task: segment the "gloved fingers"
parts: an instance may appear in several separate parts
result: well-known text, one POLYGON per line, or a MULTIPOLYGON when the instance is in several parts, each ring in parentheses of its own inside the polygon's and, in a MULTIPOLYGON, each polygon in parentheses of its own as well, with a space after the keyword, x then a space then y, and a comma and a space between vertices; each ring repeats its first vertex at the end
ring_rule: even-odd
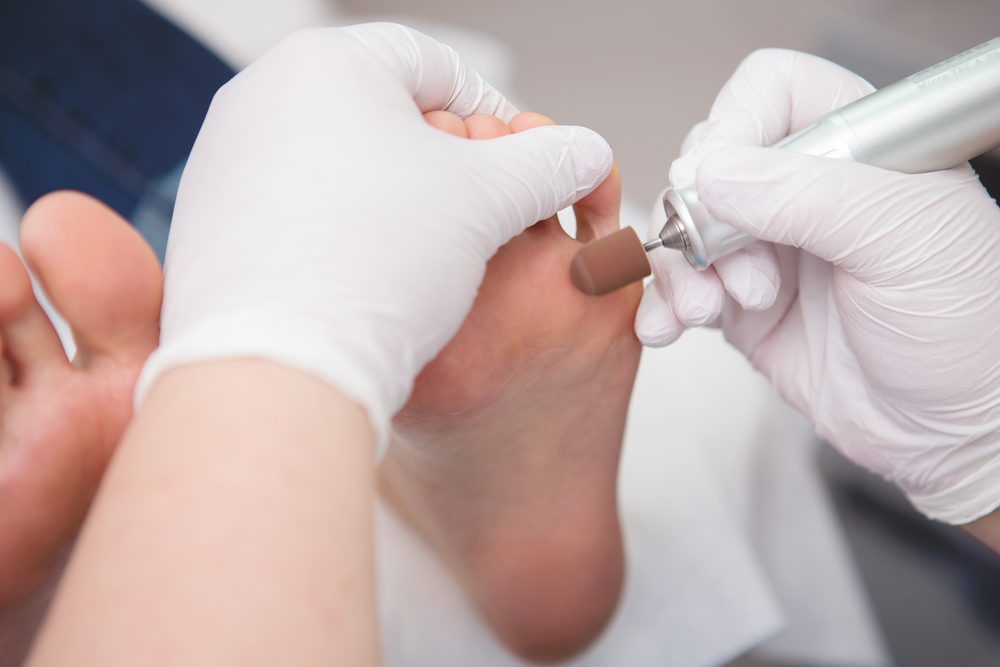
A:
POLYGON ((813 375, 814 365, 808 348, 813 337, 807 336, 802 309, 798 307, 799 297, 797 274, 803 253, 790 247, 778 246, 776 250, 781 268, 787 279, 778 294, 776 303, 769 309, 762 311, 752 311, 741 307, 731 300, 727 302, 718 321, 728 342, 745 355, 755 368, 768 377, 783 396, 794 406, 805 414, 810 415, 809 397, 814 396, 813 375))
MULTIPOLYGON (((733 147, 712 153, 703 161, 697 176, 698 197, 712 215, 759 239, 800 248, 840 267, 863 280, 873 280, 892 266, 894 256, 915 262, 915 253, 925 247, 928 236, 939 223, 939 215, 927 215, 927 208, 947 195, 947 183, 942 183, 941 174, 901 174, 854 162, 804 155, 772 148, 733 147), (926 200, 927 178, 933 178, 938 193, 931 203, 926 200)), ((966 179, 955 178, 951 188, 966 187, 966 179)))
POLYGON ((698 167, 707 154, 716 150, 734 145, 760 145, 760 130, 759 123, 753 115, 744 110, 735 110, 728 115, 699 123, 700 129, 697 134, 697 143, 692 142, 685 146, 688 150, 671 164, 669 179, 671 184, 675 189, 694 184, 698 167))
POLYGON ((772 333, 751 352, 744 350, 754 367, 769 378, 778 391, 792 406, 812 420, 814 411, 811 406, 811 397, 815 396, 818 389, 814 385, 813 369, 807 348, 807 337, 803 335, 802 310, 793 310, 777 325, 772 333))
POLYGON ((386 65, 399 81, 405 85, 421 112, 444 109, 464 118, 474 114, 485 114, 495 116, 508 123, 517 113, 517 109, 473 69, 465 64, 452 48, 416 30, 395 23, 368 23, 341 29, 386 65))
POLYGON ((767 244, 766 247, 774 249, 781 278, 781 285, 777 292, 774 303, 764 310, 752 310, 742 307, 734 299, 729 298, 717 323, 721 326, 729 342, 751 359, 759 346, 770 337, 775 330, 783 321, 799 297, 798 282, 800 261, 804 254, 800 250, 787 246, 767 244))
POLYGON ((779 270, 778 257, 773 244, 758 242, 717 260, 713 266, 727 293, 744 309, 757 311, 767 309, 774 304, 781 286, 781 275, 779 270))
POLYGON ((546 219, 593 192, 612 173, 613 159, 611 148, 601 136, 587 128, 572 126, 540 126, 490 141, 470 142, 464 149, 476 153, 469 163, 477 165, 475 171, 467 174, 482 196, 493 203, 489 208, 498 217, 496 225, 489 225, 486 231, 495 232, 494 243, 498 247, 537 221, 546 219))
MULTIPOLYGON (((620 226, 621 192, 621 178, 616 164, 606 179, 592 192, 574 205, 574 216, 576 223, 576 240, 586 243, 617 231, 620 226)), ((535 112, 521 112, 510 121, 510 129, 516 133, 526 131, 537 127, 552 126, 556 125, 556 121, 549 117, 535 112)))
POLYGON ((635 321, 635 331, 638 338, 643 345, 651 347, 663 347, 677 340, 684 331, 684 327, 677 318, 670 304, 664 300, 660 290, 654 281, 646 286, 638 308, 635 321))
MULTIPOLYGON (((708 121, 704 120, 697 123, 690 129, 682 142, 679 156, 671 163, 668 173, 668 182, 673 187, 681 187, 694 181, 697 165, 697 160, 691 158, 685 159, 699 145, 708 128, 708 121)), ((660 198, 662 199, 662 192, 660 198)))
POLYGON ((751 140, 734 142, 763 146, 769 146, 815 121, 820 116, 872 92, 874 88, 860 76, 840 66, 813 55, 784 49, 762 49, 752 53, 744 59, 718 94, 709 115, 709 120, 718 123, 716 132, 727 132, 731 123, 743 133, 749 129, 747 118, 754 119, 756 135, 751 140))
POLYGON ((680 157, 670 167, 670 182, 675 187, 683 187, 694 182, 698 165, 708 153, 733 145, 769 146, 828 112, 873 91, 872 87, 857 75, 839 66, 812 55, 779 49, 764 49, 753 53, 744 60, 720 91, 706 120, 695 125, 684 140, 680 157))
POLYGON ((706 119, 693 126, 686 136, 682 144, 680 156, 671 163, 668 176, 668 180, 672 187, 677 188, 684 187, 694 182, 698 164, 704 156, 704 152, 698 150, 713 130, 713 124, 706 119))
MULTIPOLYGON (((522 132, 538 127, 553 126, 557 123, 549 117, 538 113, 520 113, 512 119, 509 125, 496 117, 483 114, 475 114, 464 119, 448 111, 433 111, 423 115, 429 124, 450 134, 475 140, 487 140, 509 135, 513 132, 522 132)), ((608 177, 591 194, 576 203, 574 210, 577 227, 577 239, 584 243, 614 232, 619 228, 621 197, 621 186, 617 168, 614 167, 608 177)), ((542 222, 557 224, 556 219, 552 217, 542 222)))
MULTIPOLYGON (((509 126, 511 133, 519 133, 536 127, 557 125, 555 120, 543 114, 536 112, 520 112, 510 120, 509 126)), ((562 231, 558 215, 554 215, 546 219, 539 221, 535 224, 540 227, 548 227, 554 230, 562 231)))
POLYGON ((725 300, 725 292, 721 281, 712 267, 704 271, 698 271, 691 267, 680 253, 658 249, 648 254, 654 277, 654 283, 660 291, 663 301, 670 305, 678 321, 685 327, 703 326, 714 321, 722 311, 725 300))
POLYGON ((702 143, 704 138, 710 130, 711 126, 710 122, 706 119, 697 123, 689 130, 682 143, 680 153, 682 156, 689 153, 702 143))
POLYGON ((734 145, 769 146, 829 111, 871 92, 871 86, 861 78, 839 66, 811 55, 779 49, 765 49, 753 53, 744 60, 717 96, 708 119, 694 126, 684 141, 682 155, 671 166, 669 177, 673 187, 683 187, 694 183, 698 167, 707 154, 719 149, 734 145))

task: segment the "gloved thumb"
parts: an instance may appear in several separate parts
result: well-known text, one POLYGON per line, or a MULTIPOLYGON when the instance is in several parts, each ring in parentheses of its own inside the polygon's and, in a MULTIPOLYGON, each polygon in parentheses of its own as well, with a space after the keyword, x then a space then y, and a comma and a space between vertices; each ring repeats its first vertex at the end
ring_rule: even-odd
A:
POLYGON ((485 179, 483 190, 489 192, 505 236, 498 241, 502 244, 536 222, 546 219, 589 194, 608 177, 614 164, 611 146, 597 133, 584 127, 555 125, 539 127, 489 141, 469 142, 469 147, 477 151, 475 172, 478 178, 485 179))
POLYGON ((800 248, 840 267, 862 280, 872 278, 887 256, 901 249, 906 238, 922 239, 922 231, 911 226, 933 217, 919 215, 929 204, 923 192, 926 188, 925 175, 902 174, 850 161, 806 155, 775 148, 730 147, 710 153, 698 168, 696 183, 700 200, 713 216, 759 239, 800 248))

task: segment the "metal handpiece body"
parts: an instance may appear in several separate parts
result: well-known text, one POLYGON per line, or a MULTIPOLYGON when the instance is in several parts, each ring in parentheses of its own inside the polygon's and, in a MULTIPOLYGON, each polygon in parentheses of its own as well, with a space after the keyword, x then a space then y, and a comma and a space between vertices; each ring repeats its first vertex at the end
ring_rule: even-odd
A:
MULTIPOLYGON (((950 168, 1000 145, 1000 36, 875 92, 824 116, 811 125, 777 143, 775 147, 811 155, 852 160, 899 172, 918 173, 950 168)), ((690 263, 701 271, 718 259, 751 243, 754 239, 711 216, 699 200, 695 186, 666 191, 663 201, 667 222, 657 239, 645 245, 648 249, 659 245, 682 250, 690 263)))

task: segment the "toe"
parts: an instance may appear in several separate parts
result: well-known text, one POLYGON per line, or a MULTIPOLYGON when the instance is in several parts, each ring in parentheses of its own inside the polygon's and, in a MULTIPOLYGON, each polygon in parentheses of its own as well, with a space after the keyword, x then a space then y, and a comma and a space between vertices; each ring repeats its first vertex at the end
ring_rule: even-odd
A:
POLYGON ((475 140, 483 140, 492 139, 508 135, 512 132, 504 121, 492 115, 480 114, 476 114, 464 119, 468 137, 475 140))
POLYGON ((89 196, 73 192, 57 192, 41 198, 26 212, 21 229, 21 243, 25 259, 35 272, 52 303, 72 327, 78 350, 78 360, 84 365, 102 355, 126 362, 144 359, 156 345, 163 283, 160 266, 152 250, 132 227, 114 211, 89 196))
POLYGON ((577 203, 574 207, 575 216, 577 221, 577 240, 584 243, 612 234, 620 229, 620 216, 622 192, 620 174, 616 163, 609 176, 591 193, 577 203))
POLYGON ((542 126, 549 126, 556 125, 555 120, 545 115, 535 112, 521 112, 511 119, 510 126, 512 132, 517 133, 542 126))
POLYGON ((34 296, 29 275, 17 254, 8 245, 0 244, 0 334, 3 340, 3 353, 14 382, 23 382, 42 368, 53 363, 66 364, 65 355, 57 334, 34 296))
POLYGON ((467 138, 467 134, 465 122, 457 115, 450 112, 440 110, 436 110, 424 114, 424 118, 427 123, 433 127, 452 135, 463 138, 467 138))

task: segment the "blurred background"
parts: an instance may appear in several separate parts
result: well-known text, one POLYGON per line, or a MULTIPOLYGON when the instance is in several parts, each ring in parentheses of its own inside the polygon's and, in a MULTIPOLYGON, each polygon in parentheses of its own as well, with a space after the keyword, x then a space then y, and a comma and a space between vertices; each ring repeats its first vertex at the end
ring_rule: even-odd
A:
MULTIPOLYGON (((83 189, 113 203, 162 252, 179 171, 215 87, 285 34, 302 27, 384 19, 410 24, 451 44, 525 108, 598 130, 613 144, 626 189, 625 223, 644 229, 688 128, 705 117, 716 93, 742 58, 759 47, 783 47, 811 52, 838 62, 881 86, 1000 34, 1000 3, 995 0, 703 0, 699 2, 558 0, 479 2, 472 0, 178 0, 4 1, 0 10, 0 238, 15 242, 17 220, 27 202, 56 186, 83 189)), ((916 515, 894 489, 843 461, 831 448, 821 446, 717 334, 695 331, 667 350, 646 352, 634 399, 622 479, 623 507, 633 575, 620 618, 604 644, 579 664, 666 665, 729 664, 979 666, 1000 664, 1000 559, 956 529, 931 523, 916 515), (625 638, 625 625, 642 629, 646 649, 625 638)), ((382 564, 388 664, 516 664, 477 645, 461 658, 444 659, 423 644, 415 648, 417 620, 392 612, 429 593, 414 588, 413 559, 382 564), (414 662, 421 649, 439 657, 414 662)), ((974 162, 985 184, 998 196, 1000 162, 993 153, 974 162)), ((404 544, 403 530, 383 516, 383 543, 404 544)), ((420 575, 421 581, 445 598, 446 578, 420 575)), ((420 551, 420 545, 408 544, 390 552, 420 551)), ((451 631, 445 639, 460 643, 462 632, 451 631)), ((424 634, 441 629, 429 619, 424 634)))
POLYGON ((833 2, 816 0, 709 0, 700 2, 553 0, 490 3, 455 0, 344 0, 340 5, 358 15, 396 17, 412 16, 477 29, 509 47, 513 61, 512 82, 523 101, 563 122, 583 124, 600 130, 614 147, 622 169, 628 195, 645 206, 663 188, 666 171, 689 127, 705 117, 717 90, 745 55, 762 46, 790 48, 823 55, 861 74, 879 87, 1000 33, 1000 4, 993 0, 842 0, 833 2))

